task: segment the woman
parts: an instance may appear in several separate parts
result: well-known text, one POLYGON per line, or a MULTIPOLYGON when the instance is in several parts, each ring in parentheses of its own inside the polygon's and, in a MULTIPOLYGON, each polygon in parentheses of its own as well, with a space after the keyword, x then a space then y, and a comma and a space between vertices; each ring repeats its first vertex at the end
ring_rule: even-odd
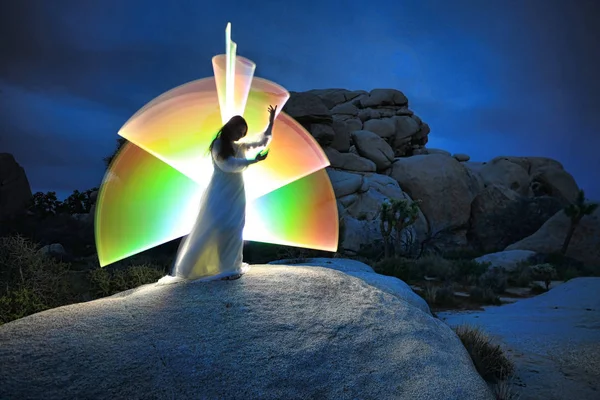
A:
POLYGON ((248 125, 242 116, 234 116, 223 126, 209 147, 214 169, 213 174, 201 201, 199 214, 190 234, 184 239, 179 248, 173 270, 175 277, 191 280, 204 278, 217 279, 233 279, 239 277, 248 270, 248 265, 242 262, 243 240, 243 231, 245 223, 245 215, 246 199, 242 172, 250 165, 266 159, 267 154, 258 154, 252 161, 245 158, 246 151, 253 148, 266 147, 272 138, 272 130, 276 109, 271 106, 267 109, 270 114, 269 124, 260 141, 253 143, 237 143, 247 134, 248 125))

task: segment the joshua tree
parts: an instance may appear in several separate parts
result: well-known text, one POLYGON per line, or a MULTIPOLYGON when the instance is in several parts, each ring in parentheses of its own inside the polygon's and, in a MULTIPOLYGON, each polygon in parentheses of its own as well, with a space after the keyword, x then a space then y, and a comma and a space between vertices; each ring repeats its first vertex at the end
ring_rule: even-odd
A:
POLYGON ((551 264, 540 264, 532 267, 532 270, 537 278, 543 280, 547 291, 549 290, 552 279, 555 279, 557 275, 556 270, 551 264))
POLYGON ((570 219, 570 226, 561 249, 561 253, 565 255, 571 239, 576 228, 583 217, 589 215, 593 214, 598 207, 599 204, 587 202, 585 198, 585 194, 583 190, 580 190, 576 199, 575 202, 565 207, 564 212, 570 219))
POLYGON ((380 228, 384 241, 384 252, 385 258, 390 257, 391 237, 392 230, 396 231, 396 255, 400 255, 402 246, 402 232, 408 227, 414 223, 418 217, 419 210, 417 201, 410 202, 405 199, 392 199, 391 202, 385 202, 381 205, 380 216, 380 228))
POLYGON ((396 232, 396 255, 399 256, 402 248, 402 232, 416 221, 418 217, 419 209, 418 205, 419 201, 409 202, 405 198, 400 200, 397 200, 392 203, 392 207, 394 215, 394 225, 396 232))
POLYGON ((380 211, 380 228, 381 232, 384 242, 384 257, 389 259, 390 255, 390 238, 393 227, 393 222, 392 211, 391 213, 392 207, 387 201, 382 203, 380 211))

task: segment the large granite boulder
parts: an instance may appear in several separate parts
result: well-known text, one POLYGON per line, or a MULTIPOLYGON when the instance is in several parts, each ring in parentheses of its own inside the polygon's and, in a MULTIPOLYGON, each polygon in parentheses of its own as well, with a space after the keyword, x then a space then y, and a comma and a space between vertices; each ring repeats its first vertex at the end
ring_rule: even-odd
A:
POLYGON ((393 164, 391 177, 398 181, 402 189, 411 196, 412 200, 422 200, 421 209, 427 219, 432 233, 459 227, 466 227, 469 220, 471 203, 477 193, 473 180, 464 166, 454 158, 439 154, 422 155, 405 158, 397 158, 393 164))
POLYGON ((28 179, 24 170, 17 162, 12 154, 6 153, 0 153, 0 221, 11 217, 25 211, 26 207, 32 196, 32 193, 28 179))
POLYGON ((405 284, 395 278, 378 276, 369 267, 332 260, 329 265, 326 259, 308 266, 255 266, 240 280, 166 285, 148 285, 104 299, 62 307, 34 315, 0 326, 0 398, 86 398, 103 399, 176 398, 180 399, 215 398, 280 399, 303 398, 353 399, 358 398, 452 400, 493 398, 485 382, 477 373, 467 352, 454 332, 446 324, 432 316, 426 306, 405 284))
POLYGON ((473 247, 484 252, 503 250, 507 246, 535 233, 546 221, 562 208, 560 200, 554 197, 544 196, 531 198, 520 195, 507 187, 495 184, 491 184, 477 194, 471 205, 471 214, 468 235, 469 241, 473 247))
MULTIPOLYGON (((551 253, 558 252, 562 246, 570 225, 570 220, 562 209, 542 225, 538 231, 531 235, 507 247, 506 250, 529 250, 541 253, 551 253)), ((600 207, 591 215, 583 218, 575 230, 567 250, 566 256, 582 262, 586 264, 596 266, 600 265, 600 207)))
POLYGON ((323 124, 328 125, 332 125, 332 117, 329 110, 318 96, 314 94, 306 92, 290 92, 290 97, 284 106, 283 111, 285 112, 301 124, 310 131, 310 126, 318 127, 323 124))
POLYGON ((349 171, 364 172, 375 172, 377 168, 375 163, 372 160, 365 158, 353 153, 342 153, 331 147, 326 147, 324 150, 330 162, 331 167, 349 171))
POLYGON ((535 252, 527 250, 509 250, 487 254, 477 258, 474 261, 484 264, 489 264, 490 269, 496 268, 500 268, 508 272, 512 272, 518 268, 519 264, 528 262, 534 258, 537 254, 535 252))
POLYGON ((378 170, 382 170, 390 167, 394 159, 394 154, 393 150, 388 143, 375 133, 364 130, 352 132, 352 138, 358 152, 361 156, 373 161, 376 165, 378 170))
POLYGON ((405 95, 401 92, 397 90, 393 89, 373 89, 368 96, 363 97, 360 102, 363 108, 369 107, 382 106, 405 106, 408 104, 408 100, 405 95))
POLYGON ((564 170, 562 164, 555 160, 543 157, 515 157, 501 156, 493 159, 479 170, 486 184, 494 183, 502 185, 526 196, 549 196, 557 198, 564 206, 576 199, 579 188, 571 174, 564 170))
POLYGON ((351 102, 353 104, 359 102, 362 97, 368 96, 368 92, 362 90, 352 91, 345 89, 314 89, 307 92, 308 93, 313 94, 319 97, 324 104, 330 109, 331 109, 340 104, 351 102))
POLYGON ((527 170, 522 167, 518 164, 512 162, 505 159, 499 158, 487 163, 481 168, 480 173, 486 185, 496 184, 510 189, 521 195, 526 196, 530 195, 530 178, 527 170))

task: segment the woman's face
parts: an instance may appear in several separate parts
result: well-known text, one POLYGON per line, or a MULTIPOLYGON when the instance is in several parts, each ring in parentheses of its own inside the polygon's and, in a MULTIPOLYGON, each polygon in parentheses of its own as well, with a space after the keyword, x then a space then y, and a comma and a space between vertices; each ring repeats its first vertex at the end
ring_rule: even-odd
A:
POLYGON ((242 126, 237 127, 236 132, 234 139, 236 141, 237 141, 246 136, 247 132, 247 127, 242 125, 242 126))

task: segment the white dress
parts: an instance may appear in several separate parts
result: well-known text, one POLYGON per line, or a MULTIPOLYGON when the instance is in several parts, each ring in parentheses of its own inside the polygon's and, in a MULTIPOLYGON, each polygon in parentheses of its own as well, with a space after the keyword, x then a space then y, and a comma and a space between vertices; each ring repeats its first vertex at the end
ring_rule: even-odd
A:
POLYGON ((200 210, 195 223, 190 233, 181 243, 177 254, 172 274, 179 279, 194 280, 207 280, 229 278, 238 276, 246 272, 248 266, 242 262, 243 242, 243 231, 245 223, 246 199, 243 176, 243 171, 256 161, 246 159, 246 153, 249 149, 267 146, 272 138, 270 125, 260 141, 252 143, 233 143, 235 155, 224 160, 218 158, 220 139, 216 140, 211 153, 213 164, 213 175, 201 199, 200 210))

